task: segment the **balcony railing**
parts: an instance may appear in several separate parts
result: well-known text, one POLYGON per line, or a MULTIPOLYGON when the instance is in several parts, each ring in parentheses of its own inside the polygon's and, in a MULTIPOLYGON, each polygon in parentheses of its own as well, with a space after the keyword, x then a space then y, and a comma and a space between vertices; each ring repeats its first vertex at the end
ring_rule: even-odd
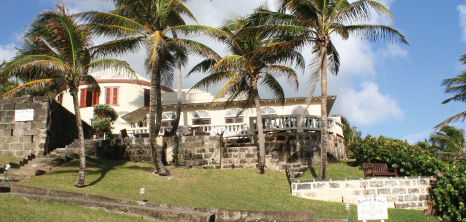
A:
MULTIPOLYGON (((182 135, 219 135, 223 133, 223 137, 229 137, 246 135, 248 132, 248 128, 247 124, 243 123, 237 123, 233 124, 213 125, 198 125, 184 126, 180 126, 179 129, 182 135)), ((127 129, 127 133, 131 136, 149 136, 149 127, 137 127, 133 128, 127 129)), ((161 127, 159 132, 159 136, 163 136, 166 132, 170 132, 171 126, 169 127, 161 127)))
MULTIPOLYGON (((321 116, 306 115, 301 125, 299 125, 299 120, 301 119, 301 115, 267 115, 262 117, 263 123, 263 128, 265 132, 280 131, 294 131, 298 132, 311 131, 321 131, 321 116)), ((341 123, 337 122, 335 118, 329 116, 328 121, 328 128, 330 132, 338 134, 342 134, 342 127, 341 123)), ((251 132, 257 132, 257 117, 250 117, 250 124, 251 132)))
MULTIPOLYGON (((200 125, 180 126, 179 131, 181 135, 187 135, 191 136, 200 135, 219 135, 223 133, 223 137, 236 137, 251 134, 255 134, 257 131, 257 117, 250 117, 249 124, 244 123, 240 123, 216 125, 200 125)), ((321 120, 320 116, 316 116, 308 115, 304 117, 304 122, 300 125, 298 124, 301 117, 300 115, 274 115, 272 116, 263 116, 263 127, 265 132, 284 131, 294 131, 298 132, 313 131, 321 131, 321 120)), ((342 135, 342 127, 341 123, 337 122, 335 118, 329 116, 328 121, 328 126, 329 132, 342 135)), ((130 136, 149 136, 149 127, 137 127, 128 129, 126 130, 130 136)), ((171 130, 171 126, 166 127, 160 127, 159 136, 162 136, 171 130)))

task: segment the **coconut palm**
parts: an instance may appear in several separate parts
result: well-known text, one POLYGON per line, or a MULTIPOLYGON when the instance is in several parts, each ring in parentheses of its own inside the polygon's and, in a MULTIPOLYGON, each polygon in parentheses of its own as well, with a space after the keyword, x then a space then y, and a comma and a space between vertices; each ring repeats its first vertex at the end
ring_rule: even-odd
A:
POLYGON ((285 65, 289 62, 294 62, 304 70, 304 60, 300 53, 293 50, 279 51, 266 48, 273 47, 274 43, 274 39, 268 39, 256 34, 249 28, 261 25, 255 21, 244 18, 238 18, 229 21, 224 25, 222 29, 229 33, 234 41, 229 43, 228 47, 230 54, 217 62, 210 60, 205 60, 193 68, 193 70, 189 73, 209 71, 209 75, 193 86, 193 88, 206 87, 217 84, 221 82, 225 82, 222 87, 216 95, 213 102, 219 98, 227 96, 227 104, 239 98, 246 98, 246 102, 243 108, 249 108, 253 102, 257 116, 258 141, 259 151, 259 159, 257 167, 257 173, 263 174, 265 165, 265 139, 262 124, 262 119, 258 89, 259 84, 264 85, 276 97, 284 101, 284 93, 279 81, 275 78, 282 76, 288 79, 288 83, 296 88, 299 86, 295 70, 285 65))
POLYGON ((328 137, 327 84, 327 70, 336 75, 338 73, 340 64, 337 50, 332 42, 332 38, 339 37, 343 39, 347 39, 351 36, 370 41, 386 41, 407 43, 403 35, 393 28, 388 26, 367 24, 358 24, 371 19, 371 13, 387 15, 393 20, 391 13, 386 7, 376 1, 366 0, 360 0, 350 3, 346 0, 279 0, 280 12, 262 11, 255 15, 267 21, 268 25, 263 27, 263 35, 282 36, 286 36, 287 41, 275 46, 285 49, 292 47, 302 48, 307 45, 311 45, 313 56, 311 66, 313 70, 311 77, 311 98, 317 81, 320 74, 321 94, 321 161, 318 179, 326 179, 327 150, 329 145, 328 137))
POLYGON ((438 156, 444 160, 449 161, 454 161, 460 157, 465 155, 466 151, 465 150, 465 134, 464 130, 458 129, 453 126, 444 126, 438 131, 431 135, 429 140, 435 149, 438 156))
MULTIPOLYGON (((448 79, 444 79, 442 83, 446 88, 445 87, 445 92, 448 93, 455 94, 454 96, 442 102, 443 105, 452 101, 456 101, 465 102, 466 100, 466 70, 463 70, 462 73, 457 76, 453 78, 448 79)), ((464 120, 466 116, 466 111, 459 113, 445 120, 436 126, 436 128, 439 128, 453 122, 460 121, 464 121, 464 120)), ((459 60, 463 65, 466 65, 466 54, 463 54, 459 60)))
POLYGON ((84 186, 85 178, 85 170, 86 164, 84 138, 81 118, 78 101, 78 90, 81 82, 85 82, 97 90, 99 90, 98 84, 92 76, 88 74, 89 70, 101 68, 113 68, 118 72, 133 74, 135 73, 126 62, 120 60, 103 58, 104 59, 96 59, 98 55, 98 47, 92 47, 90 36, 89 27, 80 23, 75 15, 67 13, 64 4, 57 6, 57 10, 47 10, 40 14, 30 26, 25 35, 25 45, 20 51, 19 55, 6 65, 2 72, 2 76, 11 76, 26 77, 33 80, 20 86, 5 94, 4 96, 10 96, 23 90, 30 90, 37 87, 52 86, 56 89, 68 88, 73 100, 80 148, 81 147, 79 172, 77 182, 74 184, 79 187, 84 186))
POLYGON ((185 0, 141 0, 137 1, 129 0, 113 0, 116 6, 115 10, 109 13, 101 12, 89 12, 83 14, 83 18, 87 21, 91 23, 94 28, 95 33, 101 36, 108 37, 117 39, 105 44, 101 51, 108 54, 119 54, 138 51, 141 47, 145 47, 146 53, 145 67, 147 72, 151 75, 151 85, 149 119, 150 143, 152 151, 152 157, 156 170, 159 175, 169 175, 170 173, 163 165, 157 154, 156 141, 161 125, 162 108, 161 97, 161 81, 170 82, 173 77, 173 72, 177 59, 176 53, 185 49, 192 53, 207 56, 213 59, 219 59, 218 55, 206 46, 197 42, 192 40, 175 37, 170 34, 174 31, 179 35, 185 35, 202 32, 205 34, 217 37, 223 34, 222 31, 211 27, 199 25, 186 25, 182 15, 195 20, 194 16, 184 4, 185 0))

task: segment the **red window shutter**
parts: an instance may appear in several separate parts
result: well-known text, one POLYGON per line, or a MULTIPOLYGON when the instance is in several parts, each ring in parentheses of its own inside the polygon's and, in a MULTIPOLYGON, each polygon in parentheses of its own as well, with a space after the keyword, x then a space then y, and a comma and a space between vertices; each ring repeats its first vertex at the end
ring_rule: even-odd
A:
POLYGON ((150 105, 150 90, 148 89, 144 89, 144 106, 146 107, 150 105))
POLYGON ((106 98, 106 104, 110 105, 111 103, 111 98, 110 100, 111 95, 111 91, 110 90, 112 89, 108 88, 105 88, 106 98))
POLYGON ((116 105, 118 104, 118 88, 113 88, 113 103, 111 104, 116 105))
POLYGON ((80 108, 82 108, 86 107, 86 99, 87 89, 81 89, 80 92, 80 108))
POLYGON ((92 106, 99 104, 99 93, 97 91, 93 91, 92 94, 92 106))

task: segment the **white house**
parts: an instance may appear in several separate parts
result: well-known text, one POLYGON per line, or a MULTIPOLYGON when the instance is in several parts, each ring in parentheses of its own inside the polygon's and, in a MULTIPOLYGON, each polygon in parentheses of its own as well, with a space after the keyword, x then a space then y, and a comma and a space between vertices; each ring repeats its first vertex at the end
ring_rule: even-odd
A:
MULTIPOLYGON (((101 94, 89 90, 85 84, 81 85, 78 97, 80 102, 81 115, 83 120, 91 124, 93 116, 93 106, 99 104, 107 104, 113 107, 120 116, 115 123, 114 133, 118 133, 124 128, 130 136, 139 137, 148 137, 148 122, 150 80, 139 75, 135 78, 115 76, 111 71, 107 70, 92 74, 101 87, 101 94)), ((225 137, 252 134, 256 129, 255 119, 256 115, 255 109, 250 108, 241 112, 243 101, 236 101, 225 107, 226 98, 221 98, 212 103, 214 96, 210 93, 205 91, 184 89, 182 93, 182 111, 180 121, 180 134, 185 135, 213 135, 222 133, 225 137)), ((287 98, 283 106, 281 101, 274 99, 265 99, 261 100, 262 113, 264 118, 264 125, 266 132, 279 131, 320 131, 320 97, 315 97, 307 108, 304 98, 287 98), (306 114, 303 124, 299 126, 298 121, 304 111, 306 114)), ((162 87, 162 98, 163 110, 161 135, 170 130, 174 120, 177 101, 177 92, 167 87, 162 87)), ((329 132, 343 138, 341 121, 339 117, 329 117, 329 132)), ((70 111, 74 112, 72 98, 67 91, 58 96, 59 102, 70 111)), ((328 96, 328 111, 330 111, 337 96, 328 96)))

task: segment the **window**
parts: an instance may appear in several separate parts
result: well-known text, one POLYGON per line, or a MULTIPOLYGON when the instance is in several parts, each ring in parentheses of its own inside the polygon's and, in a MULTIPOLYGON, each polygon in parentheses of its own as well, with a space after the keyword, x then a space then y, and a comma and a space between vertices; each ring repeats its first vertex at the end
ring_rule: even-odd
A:
POLYGON ((80 89, 80 108, 89 107, 99 104, 99 92, 95 91, 96 90, 91 90, 87 88, 83 88, 85 89, 80 89))
POLYGON ((162 115, 162 126, 173 126, 176 115, 172 113, 166 113, 162 115))
POLYGON ((291 114, 296 115, 303 115, 301 114, 305 113, 305 115, 309 115, 309 111, 304 107, 302 106, 298 106, 293 109, 291 114))
POLYGON ((60 104, 63 104, 63 93, 62 93, 58 95, 57 100, 60 104))
POLYGON ((111 105, 118 105, 118 93, 119 87, 105 87, 106 103, 106 104, 111 105))
POLYGON ((225 123, 243 123, 244 119, 244 118, 241 111, 237 109, 231 109, 233 110, 228 110, 225 116, 225 123))
POLYGON ((146 107, 150 106, 150 89, 144 89, 144 106, 146 107))
POLYGON ((209 113, 205 111, 196 111, 198 112, 194 113, 192 121, 193 125, 207 125, 211 123, 211 118, 209 113))
POLYGON ((264 115, 275 115, 277 114, 275 110, 273 108, 267 107, 263 107, 265 108, 261 108, 261 114, 264 115))

